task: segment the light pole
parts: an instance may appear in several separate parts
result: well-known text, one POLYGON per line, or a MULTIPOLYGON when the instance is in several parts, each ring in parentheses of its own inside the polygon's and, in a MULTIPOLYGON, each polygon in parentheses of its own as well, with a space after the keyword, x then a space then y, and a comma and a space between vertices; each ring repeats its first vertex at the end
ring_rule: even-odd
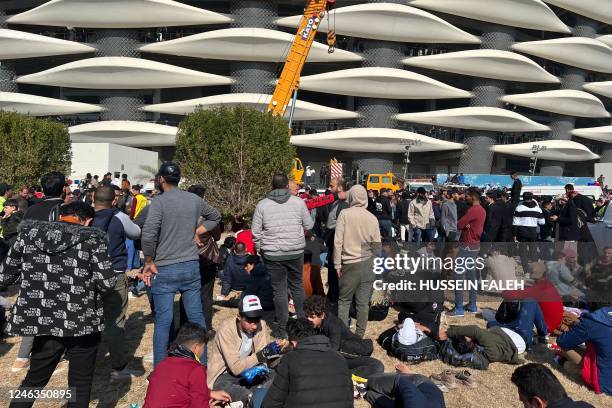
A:
POLYGON ((404 168, 403 179, 405 180, 407 176, 407 172, 408 166, 410 162, 409 153, 410 155, 410 149, 414 146, 420 145, 421 141, 419 140, 407 139, 401 139, 400 144, 404 146, 405 150, 404 157, 405 155, 404 162, 404 168))
POLYGON ((535 175, 538 157, 538 154, 542 151, 546 150, 548 148, 544 145, 543 145, 536 144, 532 145, 532 152, 533 156, 531 158, 532 162, 530 164, 530 169, 531 177, 535 175))

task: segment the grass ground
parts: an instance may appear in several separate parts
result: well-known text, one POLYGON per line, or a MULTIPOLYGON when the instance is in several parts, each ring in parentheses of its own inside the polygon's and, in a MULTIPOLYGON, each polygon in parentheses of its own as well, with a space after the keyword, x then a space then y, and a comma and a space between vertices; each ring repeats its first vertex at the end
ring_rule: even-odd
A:
MULTIPOLYGON (((129 300, 128 317, 126 327, 128 349, 133 357, 130 368, 145 370, 145 375, 136 379, 130 383, 118 384, 109 384, 110 361, 105 344, 100 347, 96 367, 91 407, 129 407, 133 402, 142 406, 147 386, 145 378, 153 367, 142 361, 143 356, 152 351, 153 325, 146 296, 129 300)), ((473 370, 473 375, 479 384, 477 389, 462 387, 445 394, 446 406, 452 408, 474 407, 495 408, 518 407, 522 406, 518 399, 516 389, 509 380, 515 367, 507 364, 492 363, 487 371, 480 372, 473 370)), ((598 407, 612 407, 612 397, 597 395, 581 385, 580 378, 566 373, 552 363, 553 354, 542 345, 523 357, 528 362, 542 362, 553 370, 572 398, 584 400, 598 407)), ((17 388, 26 372, 12 373, 10 368, 17 354, 19 343, 18 338, 8 338, 0 344, 0 389, 17 388)), ((384 330, 392 326, 398 312, 391 310, 385 321, 369 323, 366 336, 374 339, 384 330)), ((450 367, 437 360, 412 366, 413 372, 429 375, 450 367)), ((388 356, 379 346, 375 345, 374 356, 384 362, 386 371, 392 372, 398 360, 388 356)), ((214 324, 215 328, 222 319, 234 317, 236 310, 215 305, 214 324)), ((465 318, 450 318, 448 324, 476 324, 484 326, 484 320, 468 314, 465 318)), ((59 388, 67 386, 67 371, 54 375, 48 387, 59 388)), ((58 403, 45 403, 39 402, 34 407, 58 408, 58 403)), ((497 301, 479 302, 479 307, 497 307, 497 301)), ((0 407, 8 406, 8 400, 4 394, 0 398, 0 407)), ((360 408, 370 407, 363 401, 356 401, 355 407, 360 408)), ((215 295, 220 291, 217 284, 215 295)), ((271 319, 272 315, 268 314, 265 319, 271 319)))

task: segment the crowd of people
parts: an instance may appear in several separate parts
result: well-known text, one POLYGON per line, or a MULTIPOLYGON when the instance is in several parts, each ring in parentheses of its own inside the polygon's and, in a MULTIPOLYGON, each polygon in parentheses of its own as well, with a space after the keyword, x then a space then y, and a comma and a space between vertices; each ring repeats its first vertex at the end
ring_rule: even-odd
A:
MULTIPOLYGON (((156 194, 143 194, 141 186, 129 184, 128 176, 99 178, 88 174, 76 190, 70 188, 64 175, 55 171, 42 177, 40 187, 23 188, 15 196, 10 186, 0 183, 1 245, 0 287, 19 286, 19 292, 9 311, 4 332, 22 338, 13 371, 27 370, 20 389, 44 388, 57 368, 68 363, 68 385, 77 391, 71 407, 89 406, 97 351, 102 340, 107 343, 111 361, 110 382, 128 381, 145 373, 130 368, 125 329, 129 298, 147 293, 153 319, 152 361, 144 407, 352 407, 356 398, 363 398, 374 407, 445 407, 444 393, 460 387, 478 387, 469 369, 486 370, 490 363, 522 364, 524 354, 540 343, 553 349, 558 367, 580 369, 584 383, 596 392, 612 395, 612 309, 607 295, 612 287, 612 246, 597 253, 587 227, 602 214, 607 203, 594 202, 567 185, 565 195, 548 199, 523 192, 517 173, 510 190, 481 192, 478 188, 404 191, 368 191, 361 185, 348 186, 340 177, 332 179, 324 195, 312 189, 300 194, 298 185, 280 173, 273 175, 270 193, 258 203, 252 215, 239 214, 224 223, 220 212, 206 202, 206 188, 197 184, 182 191, 180 166, 166 161, 155 176, 156 194), (522 279, 527 287, 498 293, 502 301, 498 310, 478 309, 479 290, 471 287, 466 305, 463 290, 430 292, 423 298, 395 298, 386 292, 377 300, 374 291, 374 259, 399 253, 425 257, 446 256, 453 260, 486 258, 486 271, 466 268, 465 272, 451 271, 450 279, 476 281, 487 274, 496 279, 522 279), (368 321, 386 317, 390 306, 399 310, 398 322, 375 339, 366 337, 368 321), (452 367, 429 377, 418 374, 418 362, 438 359, 452 367), (467 313, 480 313, 487 326, 445 324, 443 316, 461 318, 467 313), (384 364, 373 356, 376 342, 399 361, 394 372, 385 372, 384 364), (213 326, 213 301, 236 307, 236 314, 213 326), (175 322, 175 294, 180 293, 180 322, 175 322), (221 282, 220 295, 213 299, 216 278, 221 282), (451 311, 443 308, 446 299, 455 301, 451 311), (321 275, 326 266, 326 284, 321 275)), ((531 363, 518 366, 508 382, 514 384, 525 407, 586 407, 590 404, 572 401, 552 371, 542 364, 531 363)), ((13 400, 10 407, 32 406, 32 402, 13 400)), ((386 267, 383 276, 392 281, 395 269, 386 267)))

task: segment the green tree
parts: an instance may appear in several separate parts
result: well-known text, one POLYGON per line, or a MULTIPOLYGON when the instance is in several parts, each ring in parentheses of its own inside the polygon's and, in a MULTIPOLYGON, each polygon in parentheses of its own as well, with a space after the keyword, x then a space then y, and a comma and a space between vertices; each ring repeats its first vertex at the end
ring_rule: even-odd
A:
POLYGON ((207 200, 225 215, 251 215, 258 201, 264 197, 270 189, 271 178, 275 172, 289 173, 296 150, 290 145, 287 123, 281 118, 249 108, 239 106, 232 108, 222 107, 210 110, 198 110, 187 116, 179 126, 177 137, 175 158, 180 165, 187 184, 204 184, 207 189, 207 200))
POLYGON ((71 163, 71 143, 69 134, 67 129, 63 124, 49 120, 43 120, 11 112, 0 112, 0 180, 16 186, 29 185, 39 183, 41 175, 51 171, 60 171, 67 175, 70 175, 71 163))

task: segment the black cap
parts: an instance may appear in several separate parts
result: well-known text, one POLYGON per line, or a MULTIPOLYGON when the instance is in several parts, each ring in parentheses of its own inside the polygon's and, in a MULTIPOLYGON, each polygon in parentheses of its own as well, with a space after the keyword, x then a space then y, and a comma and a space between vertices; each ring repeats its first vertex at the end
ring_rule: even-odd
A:
POLYGON ((526 192, 524 192, 522 196, 524 201, 525 200, 528 201, 533 199, 534 197, 533 193, 528 191, 526 192))
POLYGON ((165 178, 167 177, 169 178, 180 179, 181 175, 181 171, 179 165, 173 162, 164 162, 159 169, 158 174, 158 176, 161 176, 165 178))

